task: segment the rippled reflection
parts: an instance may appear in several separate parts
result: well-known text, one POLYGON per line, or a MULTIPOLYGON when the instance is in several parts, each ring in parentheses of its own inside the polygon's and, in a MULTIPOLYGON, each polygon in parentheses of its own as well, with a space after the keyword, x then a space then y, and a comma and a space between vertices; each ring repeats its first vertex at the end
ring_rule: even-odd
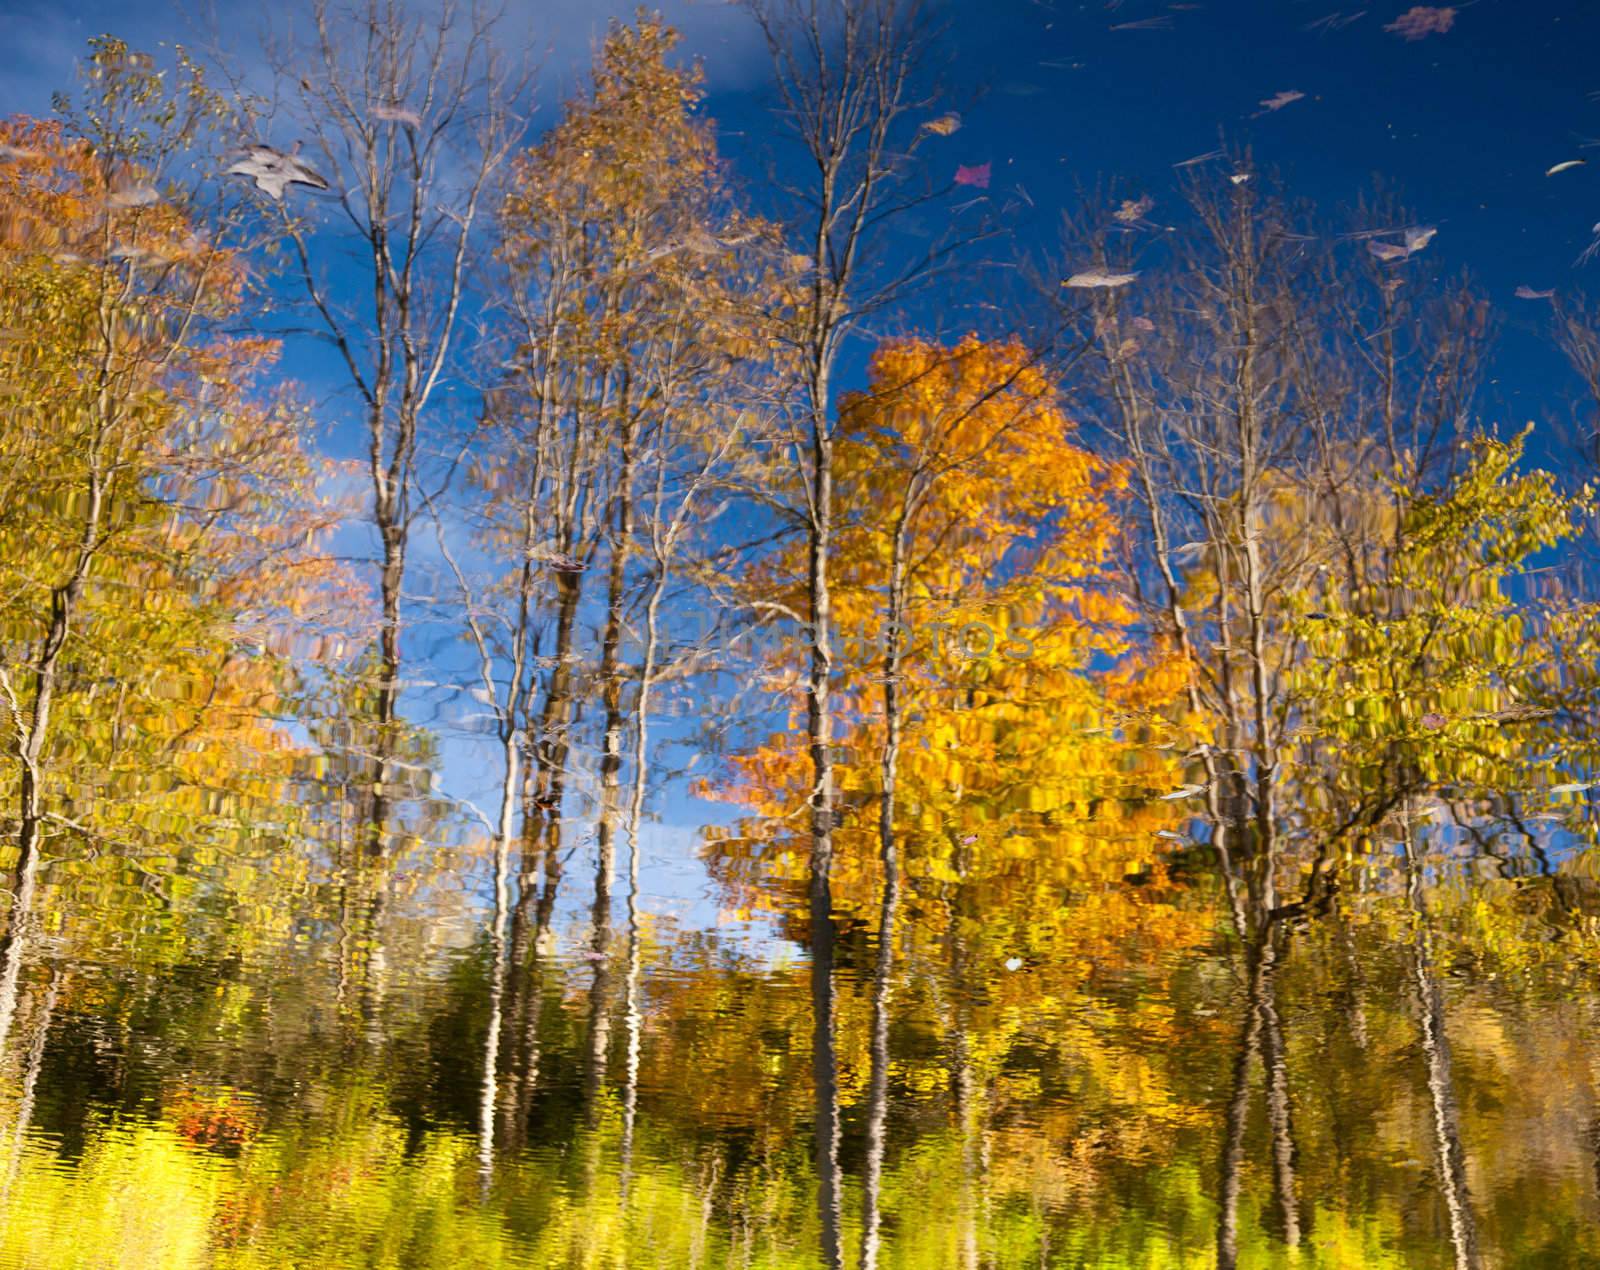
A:
MULTIPOLYGON (((1235 143, 1175 164, 1172 188, 1075 195, 1049 266, 985 254, 1032 196, 1008 194, 919 69, 933 34, 888 0, 756 5, 792 154, 755 193, 736 182, 705 111, 709 90, 658 16, 611 25, 583 89, 536 129, 489 17, 313 8, 315 37, 270 67, 308 150, 269 145, 289 124, 241 81, 99 38, 59 118, 0 121, 0 1268, 463 1267, 912 1270, 1600 1266, 1600 605, 1595 600, 1593 455, 1544 428, 1492 425, 1493 306, 1444 266, 1452 237, 1380 190, 1344 210, 1312 207, 1235 143)), ((1600 324, 1581 302, 1523 286, 1519 300, 1552 301, 1540 348, 1577 372, 1550 409, 1579 419, 1600 400, 1600 324)), ((1418 5, 1380 28, 1396 47, 1455 35, 1457 11, 1418 5)), ((1251 117, 1308 114, 1307 92, 1281 88, 1251 117)), ((1104 23, 1112 33, 1176 31, 1168 13, 1104 23)))

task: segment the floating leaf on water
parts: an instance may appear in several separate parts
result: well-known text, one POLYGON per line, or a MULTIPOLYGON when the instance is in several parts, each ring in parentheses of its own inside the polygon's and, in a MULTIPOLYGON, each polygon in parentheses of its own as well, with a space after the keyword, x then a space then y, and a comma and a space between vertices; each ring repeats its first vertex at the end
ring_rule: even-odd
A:
POLYGON ((1583 792, 1593 787, 1597 782, 1591 781, 1587 782, 1577 782, 1567 783, 1551 787, 1548 792, 1553 795, 1559 795, 1583 792))
POLYGON ((954 178, 954 184, 983 188, 988 188, 990 183, 992 166, 989 162, 980 165, 958 166, 954 178))
POLYGON ((922 130, 941 136, 950 136, 960 129, 962 121, 959 113, 952 111, 933 119, 925 121, 921 126, 922 130))
POLYGON ((1283 90, 1270 97, 1259 102, 1264 112, 1273 112, 1281 109, 1294 102, 1304 99, 1305 94, 1297 90, 1283 90))
POLYGON ((1158 796, 1161 801, 1174 801, 1189 798, 1204 793, 1208 788, 1208 784, 1187 784, 1172 792, 1158 796))
POLYGON ((1438 230, 1432 226, 1417 226, 1408 228, 1405 232, 1405 248, 1408 254, 1421 250, 1434 238, 1438 230))
POLYGON ((1528 300, 1540 300, 1552 298, 1555 293, 1554 289, 1544 290, 1537 290, 1526 285, 1519 285, 1514 292, 1516 298, 1528 300))
POLYGON ((1014 972, 1020 969, 1024 964, 1022 959, 1017 957, 1010 957, 1004 963, 1006 970, 1014 972))
POLYGON ((1395 34, 1408 41, 1419 40, 1431 34, 1443 34, 1452 29, 1457 11, 1451 7, 1414 6, 1403 13, 1394 22, 1384 25, 1384 30, 1395 34))
POLYGON ((1138 272, 1114 273, 1096 268, 1075 273, 1062 283, 1063 287, 1088 289, 1095 288, 1114 288, 1126 285, 1136 279, 1138 272))
POLYGON ((1576 167, 1585 165, 1586 161, 1580 158, 1559 162, 1548 169, 1544 174, 1548 177, 1576 167))
POLYGON ((299 142, 288 154, 269 146, 257 144, 246 147, 234 156, 234 162, 225 170, 227 175, 239 175, 251 178, 258 189, 276 201, 281 201, 285 190, 290 184, 302 184, 315 189, 328 190, 328 181, 298 159, 299 142))

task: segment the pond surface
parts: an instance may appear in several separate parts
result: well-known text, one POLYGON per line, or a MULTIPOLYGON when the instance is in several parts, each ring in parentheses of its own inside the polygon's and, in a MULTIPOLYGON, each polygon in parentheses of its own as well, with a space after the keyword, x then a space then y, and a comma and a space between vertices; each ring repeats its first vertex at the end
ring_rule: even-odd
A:
MULTIPOLYGON (((687 39, 647 11, 585 26, 604 6, 292 1, 203 55, 91 40, 71 93, 1 77, 0 149, 0 1270, 1580 1270, 1600 1266, 1600 311, 1582 288, 1600 243, 1588 186, 1600 5, 1393 5, 1329 13, 1279 0, 948 3, 926 23, 913 0, 778 0, 680 8, 687 39)), ((13 2, 24 50, 66 43, 13 2)), ((153 0, 115 15, 156 36, 153 0)))
MULTIPOLYGON (((1022 819, 990 827, 1005 863, 906 879, 895 953, 886 967, 872 925, 841 910, 833 932, 831 997, 841 1239, 854 1265, 870 1190, 882 1223, 878 1264, 909 1267, 1164 1266, 1580 1266, 1600 1260, 1600 1114, 1594 973, 1600 890, 1581 868, 1485 823, 1473 835, 1417 817, 1408 839, 1367 854, 1331 901, 1262 911, 1263 871, 1253 863, 1226 874, 1206 844, 1137 849, 1127 837, 1056 839, 1022 819), (874 1087, 874 1009, 886 1019, 874 1087)), ((161 939, 178 923, 226 923, 236 916, 171 908, 118 938, 114 962, 40 954, 27 969, 5 1080, 3 1265, 811 1267, 819 1263, 811 958, 770 920, 689 926, 653 901, 646 866, 638 895, 597 930, 587 910, 593 882, 574 855, 549 906, 531 905, 532 931, 502 995, 493 1087, 484 1087, 493 972, 466 905, 423 884, 388 907, 366 956, 340 928, 336 894, 314 882, 291 887, 240 956, 161 961, 161 939)), ((1280 896, 1301 890, 1293 842, 1277 861, 1280 896)))

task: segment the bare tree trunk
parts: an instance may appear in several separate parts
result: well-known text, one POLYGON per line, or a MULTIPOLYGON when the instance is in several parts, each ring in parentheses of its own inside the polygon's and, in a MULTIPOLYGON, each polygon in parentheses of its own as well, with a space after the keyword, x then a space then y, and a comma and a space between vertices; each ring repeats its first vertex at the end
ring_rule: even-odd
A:
POLYGON ((1416 855, 1412 829, 1408 821, 1406 828, 1407 893, 1413 917, 1414 933, 1410 954, 1413 988, 1425 1058, 1434 1134, 1435 1160, 1441 1195, 1448 1215, 1455 1270, 1481 1270, 1483 1264, 1472 1200, 1466 1177, 1466 1161, 1461 1136, 1450 1049, 1446 1033, 1444 1000, 1433 965, 1430 930, 1422 890, 1421 867, 1416 855))
POLYGON ((642 1016, 639 999, 642 947, 639 898, 640 866, 640 836, 647 776, 648 748, 648 713, 658 647, 659 607, 665 584, 665 564, 661 560, 646 610, 645 642, 634 712, 634 769, 628 820, 629 848, 628 885, 628 942, 625 996, 627 1048, 620 1172, 620 1187, 625 1202, 631 1187, 642 1036, 642 1016))
POLYGON ((952 1085, 956 1096, 957 1125, 961 1143, 961 1185, 958 1206, 960 1229, 960 1270, 978 1270, 978 1199, 980 1154, 977 1139, 978 1114, 970 1037, 970 1004, 974 985, 970 985, 965 925, 972 918, 967 880, 969 863, 967 846, 958 843, 955 847, 957 880, 955 898, 951 911, 950 954, 951 990, 955 997, 953 1013, 954 1021, 952 1085))
POLYGON ((645 641, 634 713, 634 770, 628 821, 629 845, 628 904, 628 946, 625 997, 627 1037, 626 1078, 621 1153, 621 1190, 625 1200, 631 1184, 642 1032, 642 1016, 639 1001, 639 982, 642 947, 639 909, 640 837, 647 777, 649 708, 659 641, 659 609, 666 582, 666 559, 658 557, 657 574, 646 608, 645 641))
POLYGON ((634 472, 635 418, 629 413, 621 427, 620 457, 607 588, 607 618, 602 640, 600 675, 604 712, 600 774, 600 814, 597 829, 597 853, 592 921, 593 931, 591 955, 594 959, 586 1097, 591 1119, 597 1114, 599 1095, 604 1082, 610 1032, 609 993, 609 945, 616 834, 620 812, 620 782, 623 734, 626 722, 623 706, 623 677, 620 657, 628 560, 634 527, 634 472))
POLYGON ((1235 1059, 1232 1092, 1227 1109, 1220 1171, 1216 1262, 1219 1270, 1235 1270, 1238 1265, 1238 1203, 1242 1185, 1245 1132, 1249 1108, 1250 1071, 1259 1052, 1262 1016, 1258 1007, 1259 987, 1258 967, 1252 966, 1249 971, 1247 994, 1238 1048, 1235 1059))
POLYGON ((590 956, 592 960, 588 1029, 588 1050, 586 1058, 583 1094, 586 1118, 592 1129, 598 1124, 600 1109, 600 1096, 604 1087, 611 1030, 609 1003, 611 978, 608 954, 605 950, 610 941, 611 927, 609 908, 604 919, 597 919, 593 928, 590 956))
MULTIPOLYGON (((1264 747, 1258 731, 1257 749, 1256 816, 1257 842, 1259 853, 1255 932, 1257 989, 1255 1006, 1261 1019, 1261 1049, 1272 1156, 1275 1202, 1283 1240, 1289 1248, 1299 1247, 1301 1236, 1296 1176, 1297 1151, 1294 1144, 1286 1049, 1276 995, 1276 978, 1281 956, 1286 953, 1287 941, 1277 917, 1277 832, 1272 766, 1263 766, 1264 747)), ((1256 654, 1260 651, 1258 629, 1252 617, 1252 657, 1255 692, 1266 691, 1256 654)), ((1265 705, 1258 696, 1256 704, 1256 727, 1265 727, 1265 705)))
POLYGON ((784 117, 806 157, 813 184, 801 194, 796 223, 806 242, 810 282, 785 325, 795 360, 797 401, 790 441, 805 505, 800 518, 808 538, 806 591, 808 610, 807 733, 813 779, 810 797, 809 913, 813 1018, 814 1150, 822 1261, 827 1270, 843 1270, 840 1230, 839 1105, 833 983, 834 930, 831 887, 835 803, 830 682, 832 672, 830 562, 834 524, 834 439, 832 378, 841 344, 867 311, 880 312, 914 280, 926 277, 945 256, 936 254, 907 273, 874 274, 878 261, 871 239, 886 223, 915 204, 893 201, 906 156, 915 148, 921 131, 900 125, 927 103, 917 100, 913 80, 927 40, 917 25, 917 0, 843 0, 744 0, 767 38, 784 117))
POLYGON ((486 1200, 493 1175, 496 1106, 498 1101, 498 1065, 502 1020, 502 1010, 508 971, 509 858, 517 788, 518 747, 516 734, 512 732, 503 741, 504 775, 494 847, 494 907, 490 935, 490 946, 492 959, 488 1026, 486 1030, 480 1105, 479 1169, 482 1192, 486 1200))
MULTIPOLYGON (((834 1009, 833 969, 835 932, 832 913, 831 878, 835 808, 830 687, 832 652, 830 636, 831 606, 828 571, 832 521, 832 442, 825 421, 813 422, 812 448, 814 471, 808 577, 811 658, 807 690, 808 735, 814 778, 811 800, 812 820, 808 891, 812 964, 814 1119, 814 1165, 818 1178, 818 1202, 824 1262, 832 1270, 843 1270, 843 1255, 840 1237, 841 1176, 838 1155, 840 1128, 834 1009)), ((827 401, 827 385, 823 377, 818 400, 827 401)))
POLYGON ((561 805, 565 795, 565 778, 572 699, 572 649, 581 594, 581 573, 576 570, 557 570, 557 625, 554 661, 540 713, 530 735, 532 757, 522 785, 523 829, 518 875, 517 897, 511 925, 511 963, 516 979, 513 1014, 518 1041, 514 1063, 514 1095, 508 1104, 508 1132, 519 1142, 538 1080, 538 1035, 542 997, 539 961, 541 946, 551 926, 562 873, 561 805), (539 885, 538 867, 542 861, 543 887, 539 885))
POLYGON ((1293 1133, 1286 1050, 1276 1000, 1276 978, 1278 950, 1273 933, 1269 932, 1263 943, 1259 1001, 1262 1058, 1265 1076, 1268 1117, 1271 1132, 1275 1199, 1284 1242, 1290 1249, 1300 1246, 1301 1234, 1296 1175, 1297 1155, 1293 1133))
MULTIPOLYGON (((372 783, 369 802, 370 816, 359 868, 363 884, 360 942, 363 954, 359 977, 363 1015, 371 1028, 374 1024, 386 988, 387 964, 383 927, 388 900, 391 855, 388 833, 395 795, 401 665, 401 593, 410 528, 391 483, 401 472, 380 473, 384 429, 380 418, 372 427, 373 467, 376 493, 374 517, 384 549, 380 578, 380 629, 372 783)), ((408 447, 415 444, 413 430, 401 440, 408 447)))
POLYGON ((535 892, 532 864, 542 852, 530 852, 526 831, 530 826, 541 835, 545 878, 545 892, 552 904, 555 897, 549 879, 560 875, 561 809, 565 791, 565 772, 570 743, 575 629, 582 590, 582 573, 575 568, 557 570, 558 603, 554 662, 540 714, 532 736, 534 752, 532 813, 524 816, 525 835, 519 882, 519 911, 535 892))
POLYGON ((889 1064, 889 1020, 894 962, 894 942, 900 883, 895 825, 897 770, 903 727, 900 679, 905 648, 902 636, 905 623, 905 552, 910 517, 914 508, 908 496, 896 523, 891 550, 888 608, 882 669, 884 680, 885 740, 880 762, 881 799, 879 817, 880 864, 884 877, 879 926, 879 944, 875 968, 871 1029, 871 1068, 869 1077, 867 1139, 860 1263, 861 1270, 875 1270, 880 1246, 880 1190, 884 1152, 889 1064))

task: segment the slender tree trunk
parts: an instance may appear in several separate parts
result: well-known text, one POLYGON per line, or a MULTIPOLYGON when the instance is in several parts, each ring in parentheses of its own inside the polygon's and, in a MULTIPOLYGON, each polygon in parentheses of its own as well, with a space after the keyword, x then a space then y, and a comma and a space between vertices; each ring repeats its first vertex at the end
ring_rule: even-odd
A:
MULTIPOLYGON (((388 373, 380 372, 383 388, 377 395, 369 419, 375 522, 382 545, 380 577, 380 621, 372 787, 363 863, 364 887, 361 942, 364 955, 361 978, 362 1009, 369 1026, 374 1026, 385 988, 387 965, 383 929, 393 865, 389 828, 396 794, 401 666, 402 593, 409 534, 406 506, 410 466, 406 460, 415 425, 403 412, 391 457, 384 457, 389 434, 386 416, 388 373)), ((383 290, 379 287, 379 313, 383 312, 383 290)))
POLYGON ((601 1096, 605 1080, 611 1028, 609 1001, 612 979, 606 947, 610 942, 611 922, 608 908, 605 918, 596 920, 592 934, 590 957, 592 961, 588 1029, 588 1052, 586 1056, 583 1096, 586 1118, 591 1128, 596 1127, 599 1117, 601 1096))
POLYGON ((490 933, 491 965, 489 1019, 486 1031, 481 1090, 479 1160, 481 1190, 486 1199, 492 1181, 495 1138, 495 1116, 498 1099, 498 1067, 504 999, 509 965, 508 927, 509 905, 509 861, 518 783, 519 745, 508 721, 503 742, 504 775, 494 844, 493 915, 490 933))
POLYGON ((1249 971, 1246 1003, 1234 1068, 1232 1091, 1226 1114, 1224 1140, 1221 1156, 1216 1260, 1218 1270, 1235 1270, 1238 1265, 1238 1203, 1241 1192, 1245 1133, 1249 1110, 1250 1072, 1260 1048, 1261 1022, 1258 967, 1252 965, 1249 971))
POLYGON ((523 918, 525 932, 526 910, 536 891, 535 865, 542 853, 545 875, 545 893, 553 904, 552 874, 559 879, 560 815, 564 793, 572 698, 572 665, 576 618, 582 593, 581 572, 563 569, 557 572, 558 600, 554 661, 543 704, 533 733, 534 764, 530 773, 531 789, 525 789, 524 841, 519 874, 518 916, 523 918), (535 840, 528 837, 530 829, 542 842, 542 850, 534 847, 535 840))
POLYGON ((368 833, 367 852, 369 862, 381 871, 386 856, 388 823, 392 810, 394 772, 392 766, 398 742, 396 731, 399 716, 400 674, 401 595, 406 553, 406 534, 387 496, 379 501, 378 526, 383 546, 383 559, 380 577, 380 615, 378 685, 375 713, 376 728, 372 817, 368 833))
POLYGON ((1276 975, 1279 950, 1271 933, 1264 939, 1260 977, 1259 1008, 1261 1019, 1261 1047, 1266 1086, 1268 1118, 1271 1131, 1275 1197, 1284 1243, 1291 1248, 1299 1247, 1301 1234, 1296 1174, 1297 1156, 1293 1133, 1286 1050, 1276 1000, 1276 975))
POLYGON ((891 551, 889 601, 882 666, 884 681, 885 740, 880 762, 881 797, 879 819, 880 863, 884 877, 873 993, 866 1157, 860 1264, 861 1270, 876 1270, 880 1241, 880 1191, 885 1142, 889 1064, 889 1021, 894 963, 894 945, 900 881, 895 825, 897 772, 903 725, 900 680, 904 650, 902 632, 905 616, 905 547, 911 510, 908 501, 897 520, 891 551))
POLYGON ((1434 1134, 1435 1160, 1441 1195, 1448 1215, 1455 1270, 1483 1270, 1478 1233, 1467 1176, 1449 1042, 1446 1033, 1444 1000, 1433 965, 1430 930, 1421 889, 1421 873, 1409 823, 1406 830, 1407 889, 1413 916, 1414 932, 1410 955, 1413 988, 1425 1058, 1434 1134))
POLYGON ((659 640, 659 609, 666 582, 665 562, 658 561, 657 574, 646 609, 645 642, 634 714, 634 768, 628 822, 629 844, 628 905, 628 946, 625 997, 627 1040, 626 1077, 621 1148, 620 1187, 625 1200, 631 1187, 642 1035, 642 1015, 639 1000, 639 984, 642 948, 639 900, 640 860, 640 836, 647 776, 649 707, 659 640))
POLYGON ((808 572, 810 608, 810 667, 807 691, 808 735, 814 778, 811 800, 811 845, 808 895, 812 960, 814 1119, 814 1165, 818 1179, 818 1206, 824 1263, 829 1270, 843 1270, 840 1228, 841 1179, 838 1155, 840 1131, 833 976, 835 930, 832 911, 831 874, 835 810, 830 687, 832 663, 829 573, 833 496, 832 441, 821 413, 828 394, 825 376, 813 387, 811 525, 808 572))
POLYGON ((951 990, 954 996, 954 1032, 952 1083, 956 1098, 956 1111, 961 1144, 961 1184, 958 1208, 960 1229, 959 1270, 979 1270, 978 1222, 979 1150, 977 1139, 978 1114, 970 1036, 970 1005, 973 987, 970 983, 965 925, 976 917, 970 910, 967 848, 959 843, 955 847, 958 882, 951 916, 950 953, 951 990))
MULTIPOLYGON (((1299 1246, 1301 1235, 1296 1175, 1297 1155, 1293 1135, 1291 1094, 1289 1089, 1286 1047, 1276 999, 1277 972, 1287 947, 1284 928, 1272 917, 1278 906, 1276 883, 1277 840, 1272 772, 1260 764, 1261 743, 1258 736, 1256 831, 1258 847, 1256 899, 1257 985, 1255 1006, 1261 1019, 1261 1051, 1272 1156, 1275 1200, 1283 1241, 1291 1249, 1299 1246)), ((1257 727, 1265 726, 1261 702, 1257 699, 1257 727)), ((1257 693, 1265 689, 1258 670, 1255 682, 1257 693)))
POLYGON ((607 618, 602 640, 600 674, 604 711, 600 773, 600 815, 597 827, 597 852, 592 923, 593 933, 591 955, 594 959, 586 1097, 591 1119, 597 1114, 599 1095, 604 1082, 610 1033, 609 990, 609 945, 617 827, 620 816, 620 785, 623 734, 626 722, 622 701, 621 645, 628 556, 634 527, 633 479, 634 424, 631 419, 622 426, 621 456, 607 585, 607 618))
POLYGON ((558 603, 554 660, 543 703, 530 737, 532 756, 522 786, 523 822, 515 908, 511 920, 510 959, 516 982, 513 1016, 518 1039, 514 1063, 515 1095, 507 1105, 508 1131, 519 1141, 538 1079, 538 1032, 542 998, 539 967, 540 947, 551 926, 562 872, 561 804, 563 800, 572 696, 572 648, 581 593, 581 574, 574 570, 557 571, 558 603), (543 886, 539 886, 539 867, 542 862, 543 886))

